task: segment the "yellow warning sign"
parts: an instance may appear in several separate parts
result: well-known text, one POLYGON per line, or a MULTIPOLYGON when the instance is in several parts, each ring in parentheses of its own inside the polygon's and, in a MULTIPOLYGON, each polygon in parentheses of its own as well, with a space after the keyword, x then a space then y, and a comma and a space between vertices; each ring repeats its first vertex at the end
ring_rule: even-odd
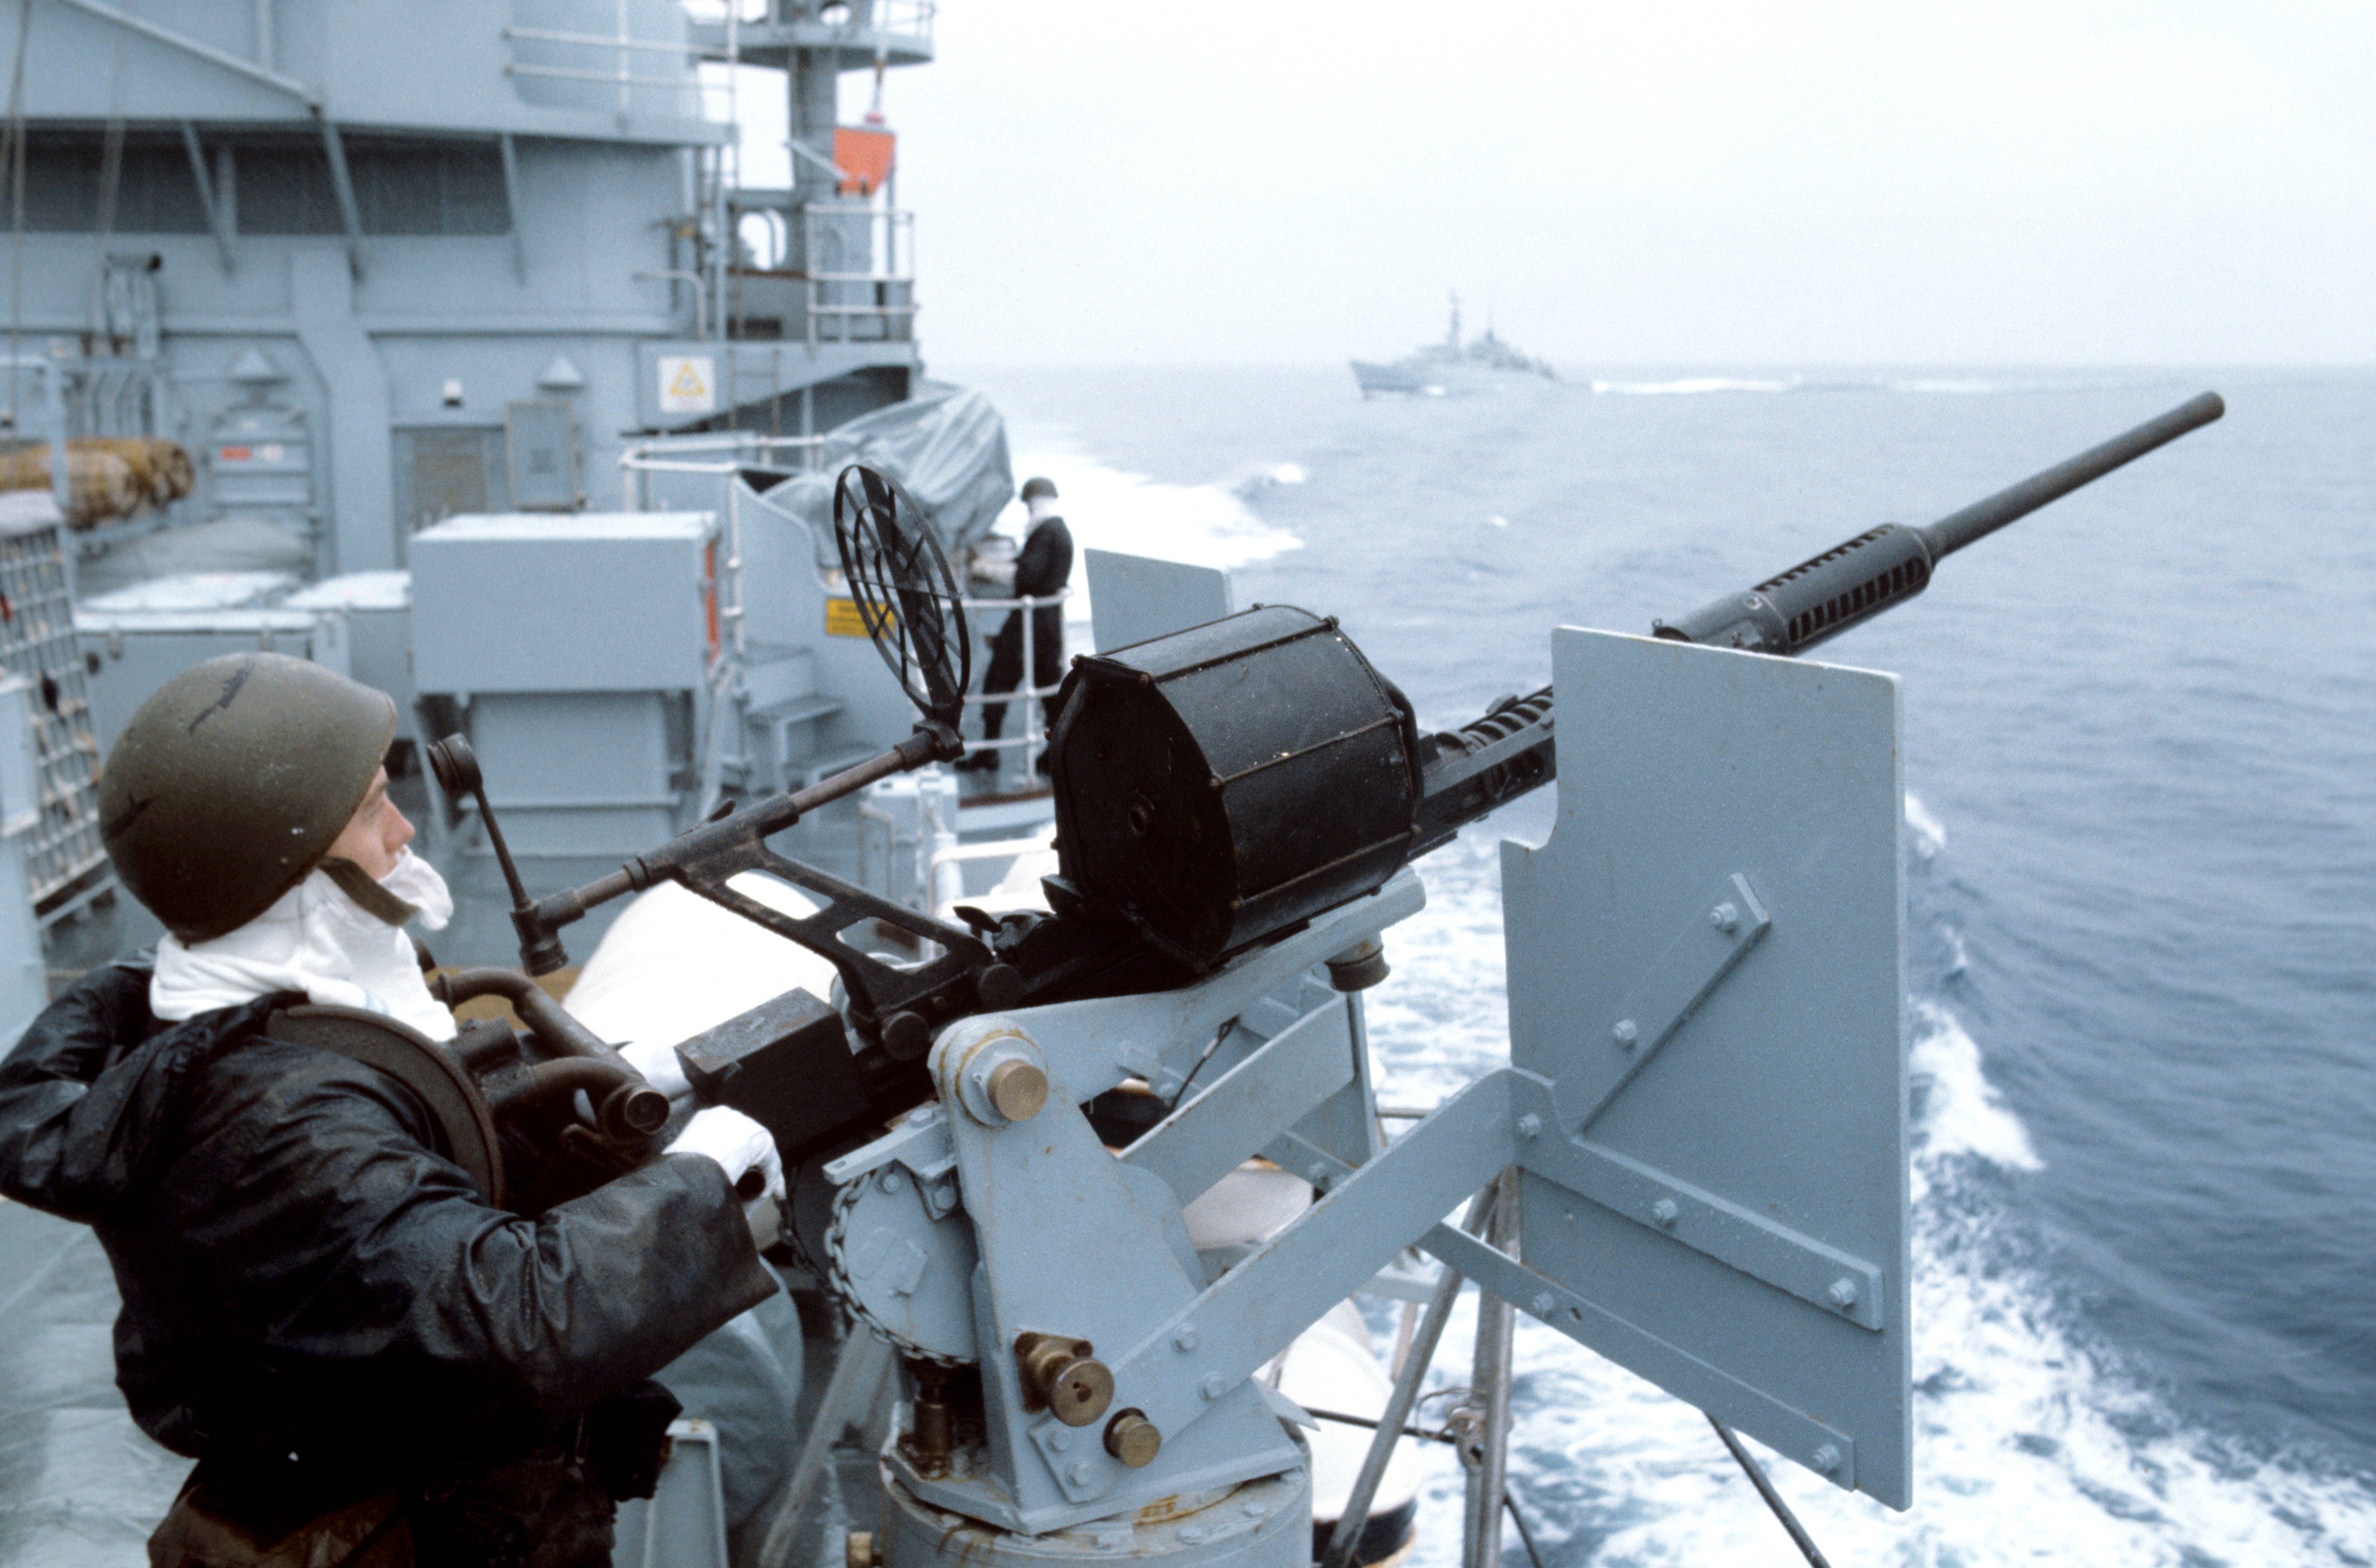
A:
MULTIPOLYGON (((826 629, 830 636, 862 637, 869 636, 865 617, 861 614, 858 603, 854 599, 830 598, 826 600, 826 629)), ((878 610, 889 623, 889 629, 896 631, 897 624, 896 614, 889 612, 886 607, 877 606, 878 610)))
POLYGON ((665 413, 701 413, 716 411, 714 357, 707 355, 662 355, 658 357, 659 398, 660 410, 665 413))

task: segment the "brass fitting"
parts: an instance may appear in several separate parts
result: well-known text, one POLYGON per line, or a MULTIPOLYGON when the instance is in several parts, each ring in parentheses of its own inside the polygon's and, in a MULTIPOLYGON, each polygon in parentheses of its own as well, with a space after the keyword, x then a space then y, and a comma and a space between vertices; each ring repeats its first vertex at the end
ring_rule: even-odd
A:
POLYGON ((1160 1431, 1139 1410, 1133 1408, 1119 1412, 1107 1425, 1104 1435, 1104 1445, 1111 1455, 1126 1467, 1134 1468, 1143 1467, 1158 1457, 1162 1441, 1160 1431))
POLYGON ((1012 1123, 1032 1120, 1045 1106, 1050 1089, 1045 1074, 1030 1063, 1010 1059, 996 1065, 988 1075, 985 1087, 990 1103, 1012 1123))
POLYGON ((1105 1365, 1093 1358, 1090 1341, 1027 1332, 1016 1338, 1016 1349, 1026 1409, 1050 1408, 1063 1424, 1077 1427, 1089 1425, 1106 1413, 1115 1391, 1112 1374, 1105 1365))

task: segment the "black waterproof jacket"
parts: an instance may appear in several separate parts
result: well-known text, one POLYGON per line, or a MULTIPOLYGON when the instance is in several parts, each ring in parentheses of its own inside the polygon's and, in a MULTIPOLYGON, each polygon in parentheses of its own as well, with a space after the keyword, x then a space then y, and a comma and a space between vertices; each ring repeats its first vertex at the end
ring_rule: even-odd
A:
MULTIPOLYGON (((1074 543, 1067 526, 1061 517, 1048 517, 1032 526, 1016 559, 1013 591, 1017 598, 1042 598, 1061 592, 1068 582, 1074 562, 1074 543)), ((1043 659, 1050 657, 1048 650, 1061 650, 1063 639, 1063 606, 1050 604, 1034 611, 1033 639, 1036 652, 1043 659)), ((1011 613, 1002 634, 1012 636, 1020 652, 1020 612, 1011 613)))
POLYGON ((292 1492, 427 1484, 573 1439, 577 1416, 643 1379, 775 1289, 720 1167, 697 1155, 663 1158, 530 1220, 488 1206, 438 1146, 437 1125, 408 1088, 353 1060, 261 1034, 275 997, 161 1025, 148 1015, 146 969, 113 965, 89 975, 38 1018, 0 1068, 0 1194, 94 1228, 111 1259, 124 1302, 114 1334, 119 1384, 139 1425, 165 1445, 224 1475, 283 1473, 292 1492))

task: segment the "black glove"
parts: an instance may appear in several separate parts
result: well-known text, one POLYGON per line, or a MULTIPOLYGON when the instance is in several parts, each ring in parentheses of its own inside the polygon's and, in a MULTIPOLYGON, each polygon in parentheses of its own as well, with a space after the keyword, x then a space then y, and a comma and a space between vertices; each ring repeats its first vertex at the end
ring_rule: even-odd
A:
POLYGON ((646 1379, 601 1400, 588 1411, 585 1420, 586 1467, 590 1477, 612 1500, 650 1499, 670 1450, 667 1428, 683 1411, 682 1404, 659 1384, 646 1379))

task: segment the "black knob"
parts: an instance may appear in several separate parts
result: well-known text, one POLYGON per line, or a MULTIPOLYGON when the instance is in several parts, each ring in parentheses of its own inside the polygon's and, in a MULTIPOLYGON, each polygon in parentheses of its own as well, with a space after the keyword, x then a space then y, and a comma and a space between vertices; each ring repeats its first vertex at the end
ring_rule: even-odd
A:
POLYGON ((1023 985, 1019 972, 1012 966, 1003 963, 991 963, 977 975, 975 985, 979 1001, 984 1008, 994 1012, 1015 1006, 1023 997, 1023 985))
POLYGON ((451 799, 476 792, 482 785, 482 777, 473 751, 466 738, 457 733, 431 743, 424 749, 430 767, 441 789, 451 799))
POLYGON ((925 1053, 932 1042, 932 1031, 925 1019, 917 1013, 903 1010, 893 1013, 884 1019, 881 1028, 881 1039, 885 1049, 894 1059, 904 1062, 916 1060, 925 1053))

